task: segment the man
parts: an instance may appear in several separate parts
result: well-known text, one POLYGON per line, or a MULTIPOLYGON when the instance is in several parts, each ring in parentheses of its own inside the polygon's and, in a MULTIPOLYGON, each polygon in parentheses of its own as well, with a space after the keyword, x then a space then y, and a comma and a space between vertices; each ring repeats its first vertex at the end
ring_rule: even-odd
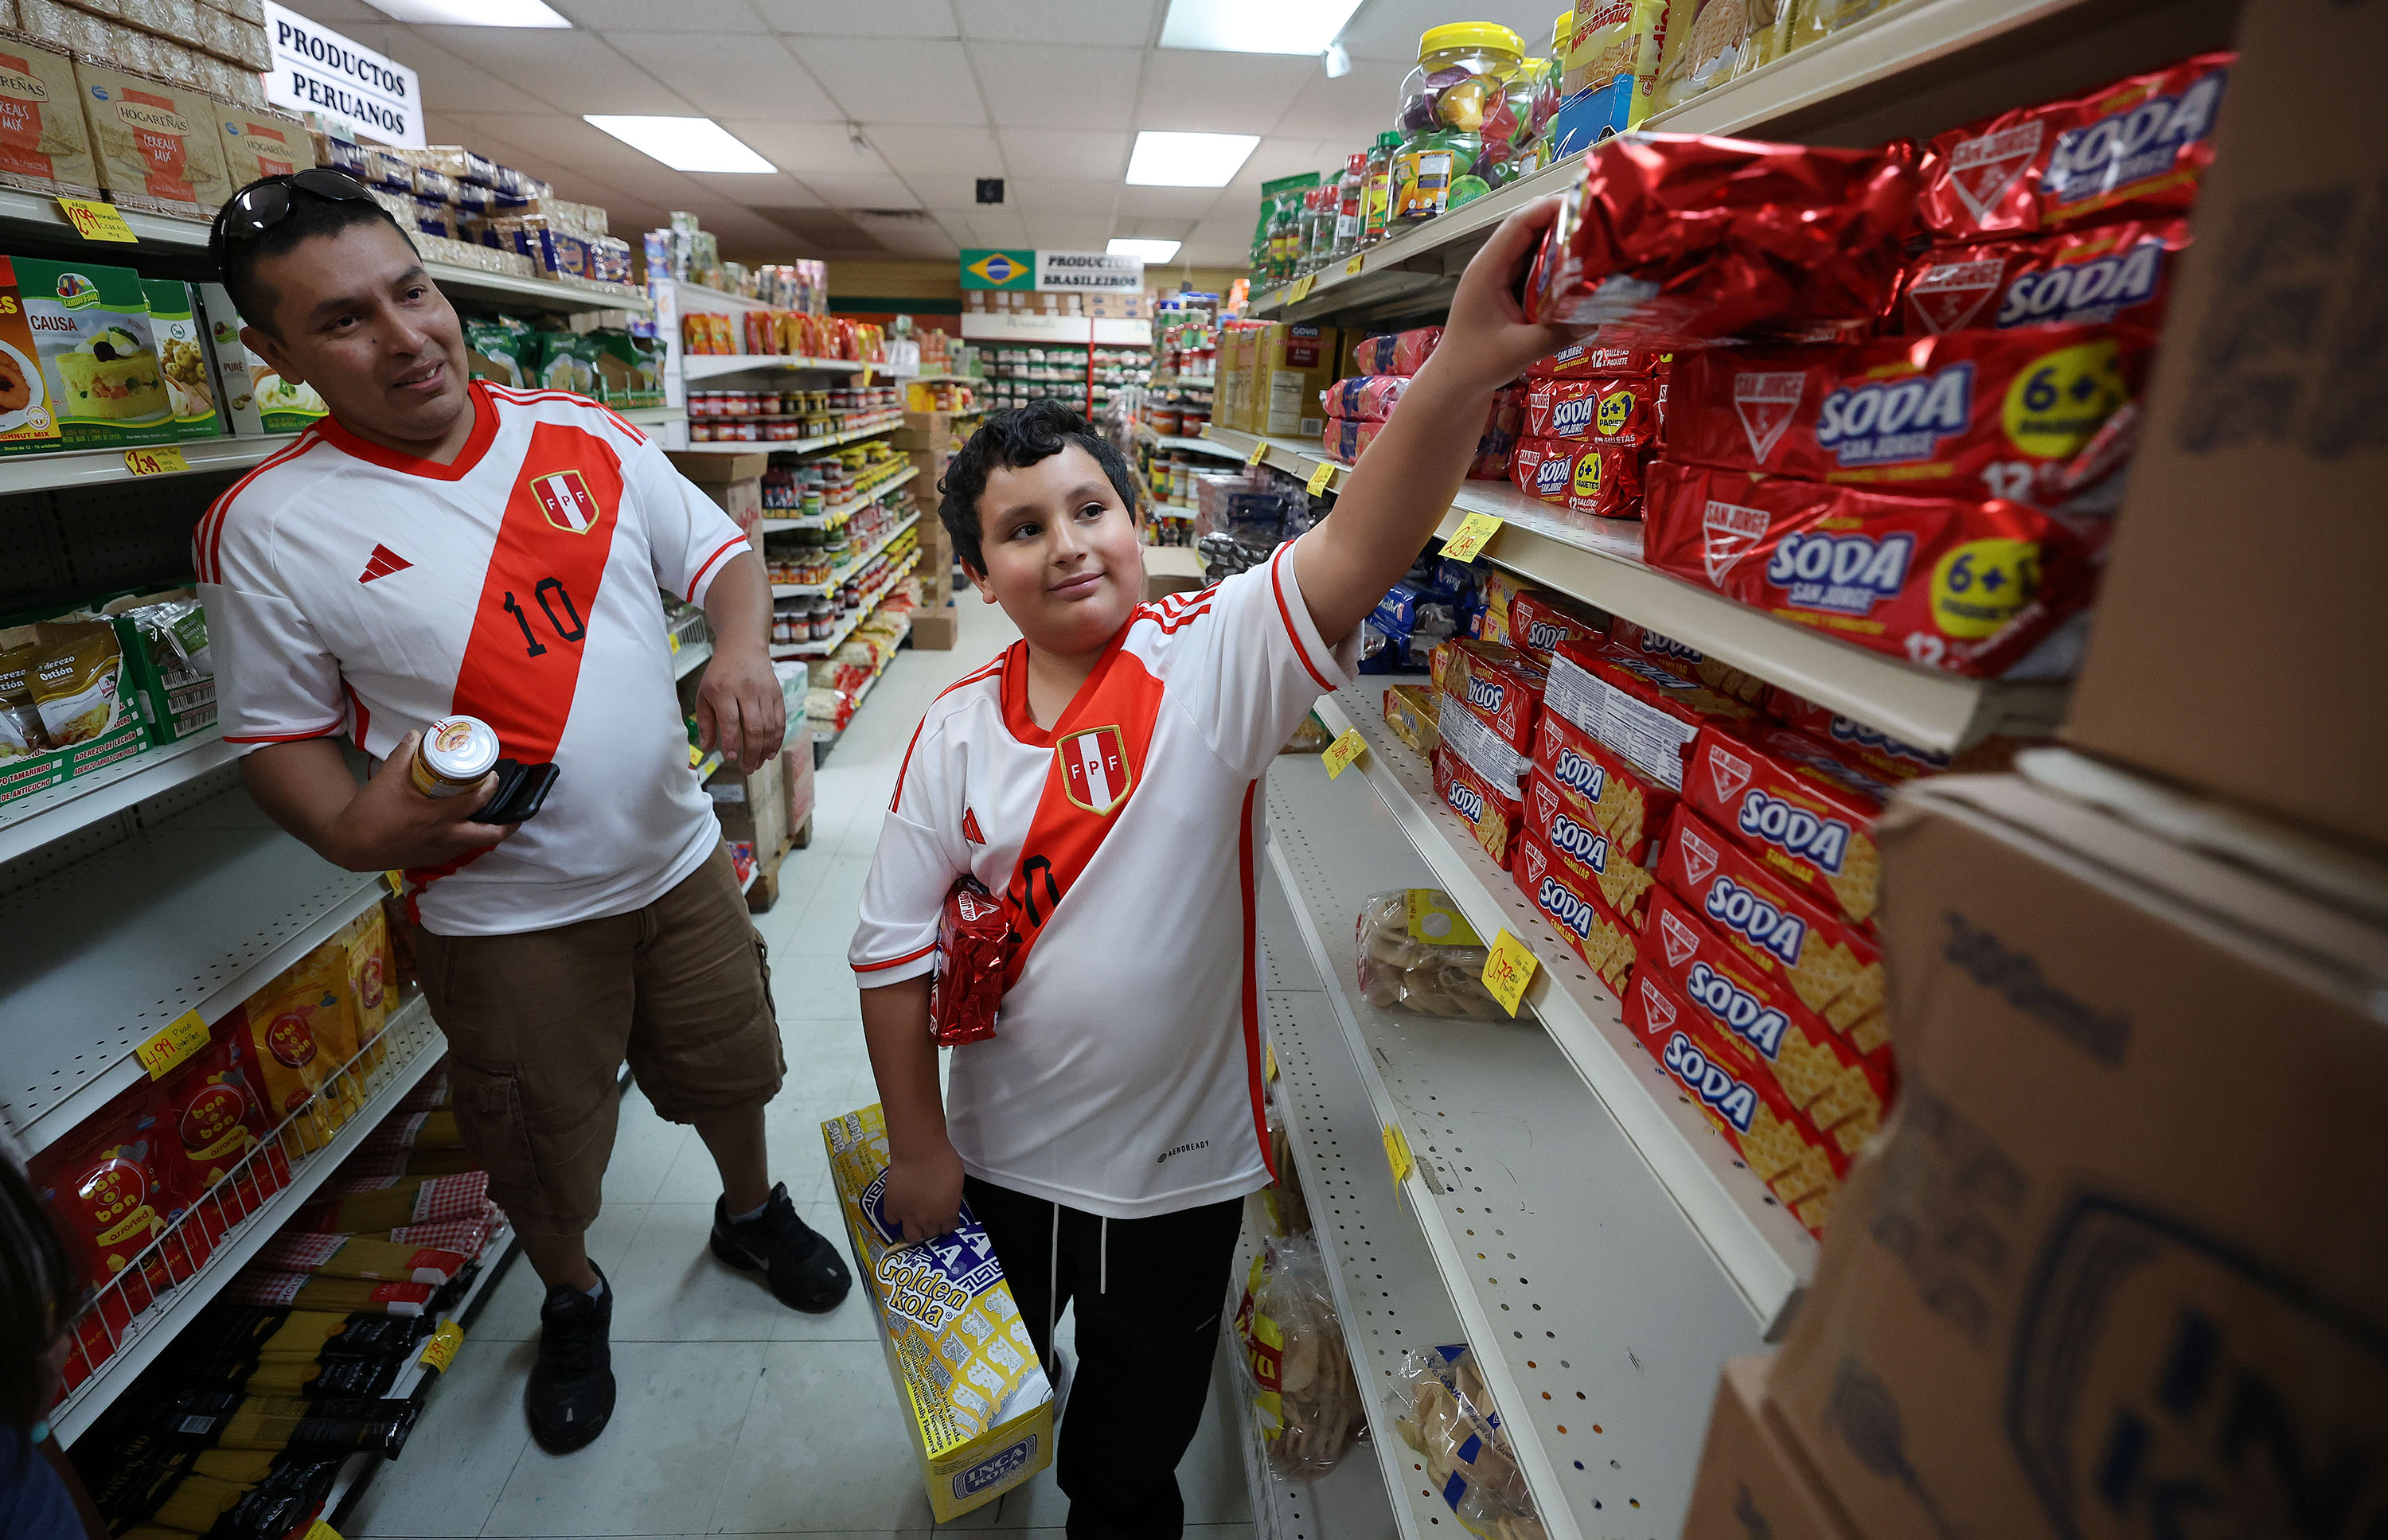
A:
POLYGON ((616 1128, 616 1070, 626 1055, 659 1114, 696 1127, 722 1173, 710 1249, 799 1310, 832 1309, 850 1285, 837 1250, 804 1223, 767 1170, 763 1111, 784 1073, 766 965, 707 801, 688 767, 657 587, 704 606, 718 639, 696 709, 704 740, 749 768, 780 751, 785 726, 781 690, 768 658, 768 583, 742 533, 635 428, 585 398, 469 381, 460 322, 403 234, 354 179, 322 169, 251 183, 219 212, 211 244, 248 347, 286 379, 314 385, 330 415, 231 487, 198 524, 194 553, 218 658, 222 720, 252 797, 280 826, 349 870, 403 869, 426 991, 447 1039, 459 1126, 548 1291, 525 1409, 543 1446, 580 1448, 602 1433, 616 1400, 607 1340, 612 1295, 584 1247, 616 1128), (409 770, 423 728, 451 713, 479 717, 498 732, 504 756, 561 772, 540 813, 518 826, 475 823, 499 780, 442 800, 417 791, 409 770), (381 762, 362 789, 349 771, 339 735, 381 762))

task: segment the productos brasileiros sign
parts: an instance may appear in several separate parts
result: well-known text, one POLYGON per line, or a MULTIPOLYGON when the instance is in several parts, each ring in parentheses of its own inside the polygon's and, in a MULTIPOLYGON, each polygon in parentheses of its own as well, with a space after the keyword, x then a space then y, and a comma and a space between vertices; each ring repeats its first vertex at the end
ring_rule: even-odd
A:
POLYGON ((364 136, 393 146, 417 148, 426 146, 417 72, 269 0, 264 0, 265 22, 273 67, 264 74, 268 99, 275 105, 347 122, 364 136))
POLYGON ((1138 258, 1092 252, 1017 249, 967 248, 960 253, 960 284, 964 289, 992 289, 1048 292, 1092 292, 1141 293, 1144 284, 1143 261, 1138 258))

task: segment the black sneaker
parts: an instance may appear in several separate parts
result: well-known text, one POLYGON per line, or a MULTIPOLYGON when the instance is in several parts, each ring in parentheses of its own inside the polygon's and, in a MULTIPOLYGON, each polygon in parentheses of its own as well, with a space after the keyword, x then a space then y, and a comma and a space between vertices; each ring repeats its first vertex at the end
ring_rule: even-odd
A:
POLYGON ((609 1283, 598 1298, 565 1284, 551 1288, 540 1309, 541 1331, 537 1357, 526 1389, 525 1407, 534 1438, 550 1453, 570 1453, 593 1442, 606 1427, 616 1402, 616 1382, 610 1367, 609 1332, 613 1298, 609 1283))
POLYGON ((818 1313, 832 1310, 843 1301, 852 1284, 848 1269, 833 1244, 801 1220, 781 1183, 775 1185, 762 1214, 747 1221, 730 1221, 722 1199, 718 1197, 709 1249, 724 1263, 743 1270, 761 1270, 771 1293, 783 1304, 800 1310, 818 1313))

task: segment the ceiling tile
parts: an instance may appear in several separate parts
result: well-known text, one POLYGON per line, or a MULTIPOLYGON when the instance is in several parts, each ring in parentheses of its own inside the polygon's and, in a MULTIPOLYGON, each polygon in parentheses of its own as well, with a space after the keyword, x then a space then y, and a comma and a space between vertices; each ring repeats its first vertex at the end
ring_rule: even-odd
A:
POLYGON ((546 104, 526 96, 521 88, 431 43, 416 30, 385 22, 381 24, 351 25, 341 29, 352 41, 414 68, 420 78, 426 109, 451 112, 504 112, 539 111, 546 104))
POLYGON ((746 207, 806 207, 822 202, 805 183, 790 173, 771 174, 719 173, 685 173, 688 182, 705 189, 711 196, 725 198, 746 207))
POLYGON ((825 203, 835 208, 912 208, 921 207, 920 200, 899 177, 885 173, 875 175, 807 175, 802 180, 825 203))
POLYGON ((899 173, 932 172, 973 176, 1004 176, 1004 162, 994 133, 983 127, 969 125, 934 126, 916 123, 864 123, 863 133, 886 163, 899 173))
POLYGON ((1250 221, 1211 220, 1197 225, 1179 251, 1176 261, 1187 264, 1243 269, 1249 261, 1251 227, 1250 221))
POLYGON ((650 0, 554 0, 554 7, 584 30, 609 32, 619 30, 754 34, 770 31, 748 0, 671 0, 670 5, 658 5, 650 0))
POLYGON ((724 119, 721 126, 782 170, 804 178, 813 174, 836 175, 883 174, 891 170, 867 144, 857 146, 844 122, 800 123, 752 119, 724 119))
POLYGON ((1123 216, 1148 216, 1194 221, 1205 217, 1221 200, 1222 189, 1167 187, 1122 184, 1116 209, 1123 216))
POLYGON ((968 209, 975 206, 975 177, 914 172, 904 175, 903 180, 928 208, 946 210, 968 209))
POLYGON ((1030 43, 1115 44, 1141 47, 1157 36, 1155 0, 1039 0, 1035 4, 1023 4, 1019 0, 953 0, 963 33, 972 38, 1030 43))
POLYGON ((1365 148, 1378 132, 1394 127, 1400 102, 1400 86, 1411 66, 1396 61, 1354 60, 1350 73, 1334 80, 1318 70, 1294 94, 1272 132, 1281 137, 1314 137, 1340 144, 1348 151, 1365 148))
POLYGON ((1022 247, 1029 245, 1025 223, 1018 210, 990 208, 974 210, 970 217, 970 228, 976 245, 983 246, 1022 247))
POLYGON ((943 0, 753 0, 758 10, 774 28, 784 32, 834 36, 864 36, 916 39, 952 38, 959 35, 951 7, 943 0))
POLYGON ((490 72, 516 83, 524 93, 566 113, 687 114, 694 105, 639 68, 632 60, 593 33, 543 29, 463 28, 443 26, 412 29, 449 53, 476 61, 490 72))
POLYGON ((974 42, 968 45, 995 122, 1001 126, 1048 129, 1125 130, 1133 119, 1143 53, 1139 50, 974 42))
MULTIPOLYGON (((1368 0, 1345 28, 1340 39, 1355 62, 1363 58, 1401 61, 1405 67, 1415 64, 1420 37, 1426 30, 1455 19, 1449 0, 1368 0)), ((1550 53, 1554 19, 1563 7, 1548 0, 1478 0, 1466 8, 1466 19, 1492 21, 1509 27, 1518 34, 1528 57, 1543 57, 1550 53)))
POLYGON ((1080 130, 1050 130, 1004 127, 996 131, 1007 166, 1021 175, 1117 180, 1124 174, 1132 138, 1127 133, 1080 130))
POLYGON ((685 99, 699 113, 718 120, 757 119, 782 121, 841 122, 845 115, 783 47, 781 39, 766 36, 693 32, 610 32, 605 40, 685 99))
POLYGON ((1028 177, 1010 179, 1006 186, 1007 201, 1031 216, 1048 213, 1111 216, 1122 185, 1116 181, 1070 180, 1028 177))
POLYGON ((857 121, 883 118, 890 95, 898 95, 911 107, 910 120, 929 124, 984 123, 985 111, 962 45, 954 42, 907 40, 902 42, 804 36, 788 39, 790 49, 857 121))
POLYGON ((599 172, 610 170, 665 169, 651 157, 573 117, 558 113, 476 114, 469 120, 476 131, 553 162, 572 169, 599 172))
POLYGON ((1114 233, 1120 236, 1184 241, 1191 234, 1196 221, 1176 219, 1118 217, 1114 233))
MULTIPOLYGON (((642 202, 674 208, 715 195, 692 177, 647 159, 642 166, 634 169, 572 172, 568 176, 577 184, 593 185, 608 195, 617 189, 642 202)), ((606 202, 603 195, 585 201, 606 202)))
POLYGON ((1340 143, 1302 138, 1264 137, 1225 192, 1256 203, 1262 183, 1301 171, 1324 171, 1342 154, 1348 153, 1340 143))
POLYGON ((856 221, 857 224, 895 255, 919 258, 953 256, 959 245, 932 219, 896 220, 863 218, 856 221))
POLYGON ((1108 217, 1032 213, 1023 217, 1034 245, 1040 249, 1102 250, 1111 232, 1111 222, 1108 217))
POLYGON ((1134 122, 1138 129, 1226 133, 1268 133, 1285 110, 1287 102, 1314 76, 1324 72, 1315 57, 1169 50, 1155 50, 1149 56, 1134 122))

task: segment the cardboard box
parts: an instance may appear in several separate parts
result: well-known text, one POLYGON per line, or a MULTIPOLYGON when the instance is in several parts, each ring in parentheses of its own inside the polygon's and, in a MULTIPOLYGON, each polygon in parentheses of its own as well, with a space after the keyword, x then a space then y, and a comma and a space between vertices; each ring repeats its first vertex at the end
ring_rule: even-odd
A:
POLYGON ((80 104, 72 60, 66 53, 14 31, 0 31, 0 184, 37 193, 93 198, 99 195, 98 176, 80 104))
POLYGON ((317 164, 312 143, 302 122, 278 112, 259 111, 225 103, 217 103, 216 116, 228 180, 235 190, 260 178, 307 169, 317 164))
POLYGON ((934 607, 925 605, 914 614, 910 640, 915 649, 935 650, 952 650, 958 641, 959 608, 953 600, 947 599, 934 607))
POLYGON ((959 414, 952 412, 907 410, 903 425, 888 440, 896 448, 908 451, 925 451, 932 454, 948 454, 959 449, 982 420, 979 414, 959 414))
POLYGON ((1811 1466, 1764 1402, 1771 1356, 1757 1355, 1727 1361, 1722 1370, 1683 1535, 1687 1540, 1854 1540, 1855 1531, 1811 1466))
POLYGON ((1255 359, 1245 411, 1251 432, 1316 440, 1323 430, 1325 418, 1318 396, 1335 378, 1338 335, 1334 327, 1277 322, 1254 331, 1255 359))
MULTIPOLYGON (((749 841, 759 862, 770 863, 787 843, 789 835, 784 762, 793 756, 783 751, 750 774, 726 763, 706 781, 705 789, 714 805, 725 839, 749 841)), ((801 751, 809 747, 803 742, 807 729, 799 723, 791 723, 791 741, 801 751)))
POLYGON ((1771 1377, 1768 1395, 1864 1535, 2357 1534, 2382 1512, 2388 1459, 2388 1337, 2382 1329, 2381 1280, 2388 1275, 2388 1155, 2378 1111, 2388 1099, 2388 1040, 2379 1013, 2388 931, 2017 776, 1945 776, 1911 784, 1878 829, 1888 903, 1879 915, 1903 1086, 1883 1140, 1853 1168, 1810 1289, 1771 1377))
POLYGON ((1146 602, 1155 602, 1169 593, 1198 591, 1207 584, 1202 559, 1198 551, 1186 547, 1146 547, 1143 550, 1146 602))
POLYGON ((2177 271, 2166 331, 2065 737, 2080 747, 2388 852, 2388 799, 2382 799, 2379 766, 2388 760, 2388 715, 2358 703, 2388 697, 2388 615, 2377 600, 2388 565, 2388 522, 2377 517, 2388 443, 2362 425, 2368 331, 2381 264, 2372 232, 2388 217, 2388 146, 2375 131, 2379 59, 2388 55, 2388 11, 2313 0, 2251 0, 2239 21, 2238 47, 2194 220, 2196 240, 2177 271), (2250 318, 2294 312, 2297 324, 2257 324, 2250 318), (2258 533, 2244 523, 2251 508, 2265 511, 2258 533), (2323 668, 2283 666, 2283 660, 2327 661, 2323 668))
POLYGON ((155 213, 202 221, 210 219, 234 190, 227 179, 215 102, 198 90, 126 73, 79 58, 75 68, 86 125, 102 184, 115 203, 155 213))
POLYGON ((988 1237, 965 1206, 961 1225, 932 1244, 908 1245, 885 1231, 882 1202, 889 1154, 883 1115, 877 1104, 822 1124, 833 1185, 859 1278, 866 1289, 935 1521, 947 1521, 1025 1483, 1052 1461, 1053 1395, 988 1237))
POLYGON ((674 467, 690 481, 707 487, 751 480, 758 482, 768 467, 769 453, 759 450, 754 453, 718 453, 706 451, 666 451, 674 467))

